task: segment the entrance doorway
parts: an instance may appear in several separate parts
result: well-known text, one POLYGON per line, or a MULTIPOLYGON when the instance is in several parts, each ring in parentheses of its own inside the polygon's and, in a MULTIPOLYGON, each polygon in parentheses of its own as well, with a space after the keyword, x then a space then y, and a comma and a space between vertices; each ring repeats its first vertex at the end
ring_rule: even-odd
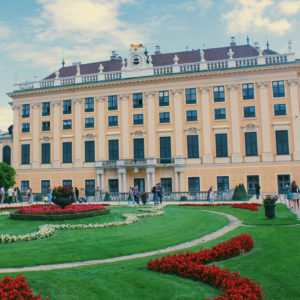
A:
POLYGON ((250 175, 248 176, 247 177, 247 186, 248 194, 251 195, 255 194, 256 193, 256 189, 255 188, 256 184, 259 185, 259 176, 257 175, 250 175))
POLYGON ((139 188, 140 193, 144 193, 145 191, 145 182, 144 178, 135 178, 134 181, 134 186, 137 185, 138 185, 138 190, 139 188))
POLYGON ((278 183, 278 194, 284 194, 284 188, 286 184, 290 184, 290 175, 288 174, 285 174, 281 175, 277 175, 278 183))

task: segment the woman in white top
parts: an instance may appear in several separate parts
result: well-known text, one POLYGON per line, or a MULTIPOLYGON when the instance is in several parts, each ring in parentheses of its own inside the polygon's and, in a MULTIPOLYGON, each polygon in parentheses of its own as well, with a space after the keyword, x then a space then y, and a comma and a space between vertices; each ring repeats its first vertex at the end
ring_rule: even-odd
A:
POLYGON ((211 186, 209 192, 209 201, 212 205, 214 202, 214 197, 213 186, 211 186))

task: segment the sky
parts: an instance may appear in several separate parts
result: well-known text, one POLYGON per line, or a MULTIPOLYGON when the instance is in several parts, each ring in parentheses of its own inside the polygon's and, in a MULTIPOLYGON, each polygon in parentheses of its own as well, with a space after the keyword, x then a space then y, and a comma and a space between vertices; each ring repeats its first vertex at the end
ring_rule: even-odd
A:
POLYGON ((271 49, 280 53, 288 53, 288 41, 292 40, 292 49, 295 54, 296 58, 300 58, 300 0, 139 0, 0 0, 0 130, 6 131, 8 127, 12 122, 11 98, 6 93, 13 91, 17 73, 20 83, 33 81, 36 73, 42 79, 60 68, 63 57, 67 65, 77 62, 87 63, 104 60, 108 60, 113 50, 123 57, 128 56, 130 44, 141 43, 146 46, 150 54, 154 53, 157 44, 163 53, 195 49, 211 48, 228 46, 230 42, 230 37, 234 35, 237 45, 246 44, 247 34, 250 39, 250 45, 257 41, 260 47, 265 48, 268 40, 271 49))

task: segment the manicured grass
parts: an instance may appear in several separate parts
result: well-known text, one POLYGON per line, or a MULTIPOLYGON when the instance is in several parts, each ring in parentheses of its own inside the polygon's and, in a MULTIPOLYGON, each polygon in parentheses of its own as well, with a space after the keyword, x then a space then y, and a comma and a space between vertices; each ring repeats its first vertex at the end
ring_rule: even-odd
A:
MULTIPOLYGON (((163 222, 163 217, 156 217, 144 220, 146 228, 153 226, 156 222, 173 236, 180 235, 180 227, 185 227, 186 235, 194 228, 187 229, 185 218, 191 219, 195 218, 203 225, 211 226, 214 222, 216 214, 209 214, 213 218, 209 220, 202 219, 201 211, 214 210, 229 213, 236 216, 245 222, 259 221, 259 226, 242 226, 217 239, 190 249, 197 252, 202 246, 206 248, 243 233, 251 234, 255 242, 254 248, 247 254, 224 261, 216 263, 222 268, 233 271, 239 271, 243 277, 248 277, 261 286, 267 300, 300 299, 300 290, 298 282, 298 275, 300 267, 300 246, 299 237, 300 225, 279 226, 279 220, 269 220, 265 218, 263 209, 256 212, 225 207, 170 207, 166 208, 167 216, 176 216, 177 226, 173 234, 173 229, 163 222)), ((118 300, 125 299, 137 300, 142 299, 152 300, 159 299, 203 299, 216 297, 220 291, 203 283, 186 279, 173 275, 167 275, 150 271, 146 268, 146 264, 150 257, 128 261, 62 270, 23 273, 27 278, 29 285, 33 288, 35 293, 42 293, 43 297, 48 297, 52 300, 59 300, 63 299, 74 300, 85 299, 89 300, 106 299, 118 300)), ((295 220, 294 216, 284 207, 276 207, 277 217, 284 216, 284 224, 292 224, 295 220)), ((158 234, 165 235, 163 230, 158 229, 158 234)), ((143 235, 152 234, 147 231, 143 235)), ((111 251, 115 250, 106 245, 111 251)), ((135 225, 144 226, 144 223, 135 225)), ((9 274, 13 277, 18 274, 9 274)), ((208 214, 203 213, 203 217, 208 214)), ((4 274, 0 274, 3 279, 4 274)))
MULTIPOLYGON (((151 217, 142 219, 137 223, 132 225, 102 229, 60 230, 55 231, 55 235, 47 239, 17 243, 0 245, 0 267, 34 266, 34 265, 81 261, 107 258, 126 255, 134 253, 145 252, 162 248, 191 240, 212 232, 228 224, 227 218, 219 215, 214 215, 198 210, 187 211, 182 210, 178 207, 167 207, 165 210, 166 214, 162 216, 151 217)), ((143 213, 137 211, 137 208, 119 207, 110 207, 111 211, 110 215, 106 215, 78 220, 58 221, 53 222, 49 221, 23 221, 13 220, 6 217, 0 217, 1 232, 13 234, 22 234, 35 231, 40 224, 77 224, 102 223, 123 220, 121 216, 124 213, 143 213)))

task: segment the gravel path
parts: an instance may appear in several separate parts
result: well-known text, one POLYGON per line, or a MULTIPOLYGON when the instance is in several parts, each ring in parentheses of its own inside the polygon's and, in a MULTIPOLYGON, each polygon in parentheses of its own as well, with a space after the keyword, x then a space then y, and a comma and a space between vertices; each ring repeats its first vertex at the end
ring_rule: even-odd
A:
POLYGON ((37 271, 41 271, 61 269, 71 268, 75 267, 93 265, 99 264, 116 262, 151 256, 178 250, 184 249, 195 246, 200 244, 217 238, 231 231, 240 226, 241 226, 242 222, 237 218, 231 215, 219 212, 205 210, 205 211, 226 216, 229 219, 230 223, 226 226, 210 234, 206 235, 202 237, 189 242, 183 243, 173 246, 158 250, 147 252, 129 255, 118 257, 111 258, 98 260, 93 260, 78 262, 60 264, 44 265, 30 267, 14 268, 4 268, 0 269, 0 273, 26 272, 37 271))

